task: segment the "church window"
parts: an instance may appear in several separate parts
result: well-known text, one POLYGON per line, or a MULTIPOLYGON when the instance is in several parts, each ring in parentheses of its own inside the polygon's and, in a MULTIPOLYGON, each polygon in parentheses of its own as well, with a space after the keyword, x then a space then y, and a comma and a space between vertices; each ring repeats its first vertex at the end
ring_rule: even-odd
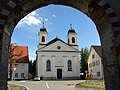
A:
POLYGON ((57 49, 61 49, 61 47, 59 46, 57 46, 57 49))
POLYGON ((47 60, 46 65, 46 71, 51 71, 51 64, 50 60, 47 60))
POLYGON ((72 64, 71 60, 68 60, 68 71, 72 71, 72 64))
POLYGON ((76 38, 72 37, 72 43, 75 43, 75 39, 76 38))
POLYGON ((42 36, 42 42, 45 42, 45 36, 42 36))

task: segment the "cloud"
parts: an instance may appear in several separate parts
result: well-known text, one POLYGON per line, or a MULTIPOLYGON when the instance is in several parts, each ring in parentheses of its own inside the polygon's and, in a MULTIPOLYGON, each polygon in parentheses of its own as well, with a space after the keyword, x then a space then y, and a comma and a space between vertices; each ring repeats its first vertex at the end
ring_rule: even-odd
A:
POLYGON ((52 15, 55 19, 56 15, 55 14, 52 15))
POLYGON ((39 16, 41 15, 38 14, 34 11, 32 12, 26 16, 22 19, 20 21, 18 24, 18 26, 21 26, 25 24, 30 25, 28 26, 34 25, 38 25, 42 23, 43 18, 39 16))
POLYGON ((44 21, 48 21, 47 17, 46 19, 45 17, 44 21))

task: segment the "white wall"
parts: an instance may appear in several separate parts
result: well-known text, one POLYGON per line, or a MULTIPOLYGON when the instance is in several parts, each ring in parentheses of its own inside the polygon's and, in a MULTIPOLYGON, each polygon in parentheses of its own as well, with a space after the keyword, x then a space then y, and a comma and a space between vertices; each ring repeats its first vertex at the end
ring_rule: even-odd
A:
MULTIPOLYGON (((13 74, 13 79, 28 79, 28 63, 16 63, 17 65, 17 70, 14 72, 13 72, 12 76, 13 74), (18 77, 15 77, 15 73, 18 73, 18 77), (21 77, 21 73, 24 73, 24 77, 21 77)), ((9 71, 8 73, 8 78, 10 78, 9 71)), ((13 66, 14 68, 14 65, 13 66)))
POLYGON ((80 73, 79 67, 80 69, 79 60, 79 53, 71 52, 38 52, 38 61, 39 65, 38 67, 38 71, 37 71, 40 77, 56 77, 57 79, 57 69, 62 69, 62 77, 79 77, 80 73), (51 62, 51 71, 46 71, 46 61, 49 59, 51 62), (72 71, 68 71, 67 61, 70 60, 72 61, 72 71))
POLYGON ((88 67, 89 75, 91 75, 92 73, 93 79, 103 79, 103 68, 101 60, 101 58, 92 47, 91 50, 88 60, 88 67), (98 62, 99 60, 99 65, 96 64, 96 60, 98 62), (97 72, 100 72, 100 76, 97 75, 97 72), (95 57, 93 59, 92 56, 94 53, 95 57), (95 62, 95 66, 93 66, 93 62, 95 62), (90 66, 91 63, 91 68, 90 66))

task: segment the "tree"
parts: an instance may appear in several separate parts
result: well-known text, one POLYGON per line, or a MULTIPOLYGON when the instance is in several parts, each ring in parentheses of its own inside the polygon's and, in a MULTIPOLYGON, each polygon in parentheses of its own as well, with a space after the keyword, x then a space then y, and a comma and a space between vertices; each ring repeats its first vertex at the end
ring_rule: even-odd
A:
POLYGON ((35 59, 32 63, 32 59, 29 63, 29 74, 33 76, 31 77, 34 78, 36 74, 36 61, 35 59))
POLYGON ((28 76, 30 80, 32 77, 32 63, 33 65, 32 60, 30 60, 29 63, 29 75, 28 76))
POLYGON ((9 56, 8 60, 9 58, 8 62, 10 66, 9 65, 10 75, 10 80, 12 80, 13 66, 13 64, 15 64, 18 57, 21 57, 22 53, 22 51, 18 52, 17 53, 16 47, 17 49, 17 45, 12 43, 12 44, 9 45, 9 56))
POLYGON ((30 60, 29 63, 29 72, 32 76, 32 60, 30 60))
POLYGON ((82 48, 81 51, 81 72, 84 72, 85 74, 85 71, 88 71, 88 66, 87 62, 89 54, 88 48, 84 47, 86 48, 82 48))
POLYGON ((36 73, 36 60, 34 60, 32 66, 32 76, 35 77, 36 73))

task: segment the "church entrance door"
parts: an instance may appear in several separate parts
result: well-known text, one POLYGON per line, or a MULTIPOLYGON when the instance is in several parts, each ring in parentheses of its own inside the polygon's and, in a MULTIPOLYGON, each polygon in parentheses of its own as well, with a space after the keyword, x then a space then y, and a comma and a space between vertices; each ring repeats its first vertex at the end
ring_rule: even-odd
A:
POLYGON ((62 69, 57 69, 57 79, 62 79, 62 69))

